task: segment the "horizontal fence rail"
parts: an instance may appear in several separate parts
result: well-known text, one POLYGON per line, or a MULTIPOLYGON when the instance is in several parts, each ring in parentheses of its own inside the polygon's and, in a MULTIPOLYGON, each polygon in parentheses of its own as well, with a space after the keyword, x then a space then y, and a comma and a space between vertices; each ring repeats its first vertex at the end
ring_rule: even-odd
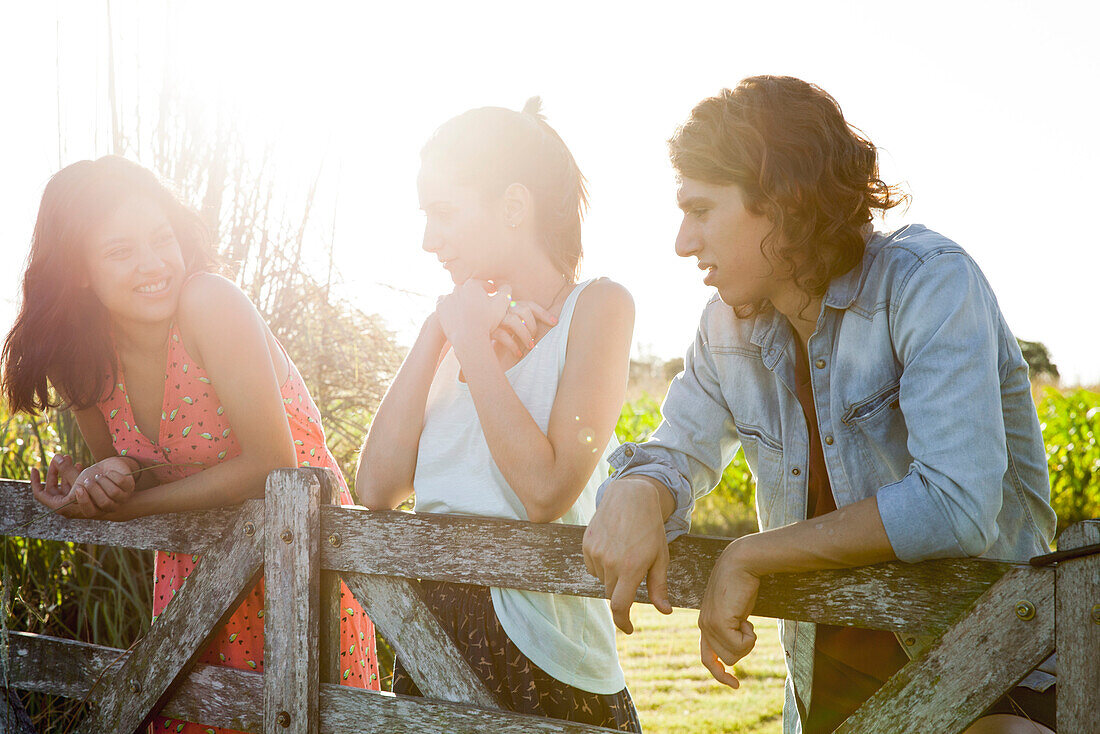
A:
MULTIPOLYGON (((605 587, 585 569, 582 552, 583 527, 470 517, 389 512, 335 506, 331 477, 321 470, 276 470, 268 480, 268 501, 253 500, 238 508, 164 515, 117 523, 44 516, 25 481, 0 480, 0 534, 195 554, 220 559, 217 567, 199 565, 180 591, 196 614, 170 614, 172 604, 131 652, 20 632, 8 633, 9 680, 11 687, 82 699, 102 672, 103 681, 92 694, 93 711, 81 724, 81 731, 125 731, 139 728, 156 713, 246 731, 424 731, 595 732, 598 727, 501 712, 417 595, 417 578, 601 598, 605 587), (427 699, 395 696, 336 685, 338 579, 342 579, 400 655, 427 699), (194 664, 207 638, 261 572, 267 583, 265 669, 279 676, 194 664)), ((846 732, 961 730, 1057 646, 1073 643, 1073 671, 1058 688, 1059 729, 1088 732, 1100 703, 1100 660, 1078 651, 1100 650, 1100 564, 1094 555, 1043 568, 977 559, 900 563, 805 574, 780 574, 762 578, 754 615, 898 632, 912 646, 916 637, 939 639, 895 676, 840 729, 846 732), (1073 623, 1058 626, 1056 611, 1063 609, 1073 623), (1055 581, 1073 578, 1073 594, 1055 581)), ((670 543, 669 596, 674 606, 698 609, 711 569, 730 540, 688 535, 670 543)), ((1100 523, 1094 521, 1070 528, 1065 548, 1100 542, 1100 523)), ((648 602, 644 584, 636 598, 648 602)))

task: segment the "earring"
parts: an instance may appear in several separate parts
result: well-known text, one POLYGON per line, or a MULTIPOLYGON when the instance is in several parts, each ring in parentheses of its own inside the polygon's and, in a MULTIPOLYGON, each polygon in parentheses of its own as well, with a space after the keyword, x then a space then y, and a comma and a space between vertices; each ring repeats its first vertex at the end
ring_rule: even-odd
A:
POLYGON ((510 226, 512 229, 516 229, 518 225, 516 222, 512 222, 510 225, 510 226))

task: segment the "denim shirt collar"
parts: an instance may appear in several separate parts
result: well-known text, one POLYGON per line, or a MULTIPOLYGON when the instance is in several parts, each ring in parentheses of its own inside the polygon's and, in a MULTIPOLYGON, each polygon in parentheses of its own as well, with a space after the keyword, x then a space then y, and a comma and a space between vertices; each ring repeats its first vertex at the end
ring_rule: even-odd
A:
MULTIPOLYGON (((872 245, 876 239, 883 239, 881 235, 875 234, 872 227, 869 223, 864 229, 865 245, 863 256, 858 266, 835 278, 830 282, 823 301, 823 306, 839 310, 844 310, 850 308, 858 296, 874 259, 872 251, 880 248, 872 245)), ((750 341, 761 349, 761 358, 767 368, 773 371, 792 337, 792 332, 786 317, 768 303, 760 313, 756 316, 750 341)))
MULTIPOLYGON (((863 254, 859 265, 853 268, 846 273, 835 278, 830 283, 824 299, 824 305, 834 309, 843 310, 850 308, 858 296, 862 288, 874 260, 874 254, 879 250, 886 239, 881 233, 875 233, 870 223, 864 226, 863 232, 865 244, 863 254)), ((888 236, 892 238, 906 228, 888 236)))

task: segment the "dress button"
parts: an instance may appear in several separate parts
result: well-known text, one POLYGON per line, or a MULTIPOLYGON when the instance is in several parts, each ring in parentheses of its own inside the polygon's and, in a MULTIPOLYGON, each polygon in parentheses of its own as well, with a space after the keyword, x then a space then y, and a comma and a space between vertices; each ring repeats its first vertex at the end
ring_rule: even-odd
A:
POLYGON ((833 436, 831 435, 827 435, 824 440, 827 445, 832 445, 834 442, 833 436))
POLYGON ((792 470, 792 474, 795 476, 799 476, 801 472, 799 468, 795 466, 792 470))
POLYGON ((629 447, 627 447, 624 451, 624 455, 628 458, 629 458, 633 457, 634 453, 634 452, 633 448, 629 447))
POLYGON ((826 365, 826 361, 823 359, 820 359, 816 360, 815 365, 818 369, 823 369, 826 365))

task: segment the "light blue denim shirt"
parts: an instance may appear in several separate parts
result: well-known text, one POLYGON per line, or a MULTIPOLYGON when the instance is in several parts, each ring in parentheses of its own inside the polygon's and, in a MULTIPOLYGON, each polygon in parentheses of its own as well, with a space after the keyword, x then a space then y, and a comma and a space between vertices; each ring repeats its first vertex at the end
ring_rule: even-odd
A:
MULTIPOLYGON (((993 292, 974 261, 956 243, 918 224, 890 234, 871 234, 861 265, 830 283, 808 350, 813 393, 830 483, 838 508, 874 496, 893 550, 904 561, 973 556, 1019 561, 1048 551, 1055 528, 1044 447, 1023 356, 1001 313, 993 292)), ((784 316, 771 308, 743 320, 716 296, 706 306, 682 373, 673 380, 662 408, 663 421, 647 443, 622 445, 609 459, 617 478, 637 473, 658 479, 676 495, 676 509, 665 527, 670 540, 688 531, 694 501, 714 488, 738 449, 742 449, 756 482, 756 508, 761 529, 775 528, 807 518, 808 433, 795 383, 795 334, 784 316)), ((812 676, 813 624, 780 623, 789 671, 785 731, 800 732, 795 705, 807 706, 812 676)))

